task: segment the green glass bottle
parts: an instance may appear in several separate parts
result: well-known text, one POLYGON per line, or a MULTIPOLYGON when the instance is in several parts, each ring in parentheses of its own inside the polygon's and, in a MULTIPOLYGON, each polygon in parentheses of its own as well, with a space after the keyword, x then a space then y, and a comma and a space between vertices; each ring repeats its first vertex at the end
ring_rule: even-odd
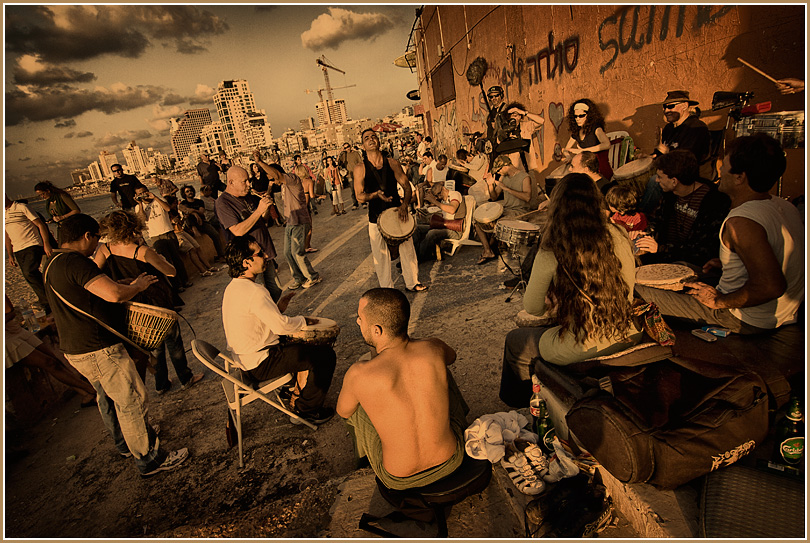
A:
POLYGON ((804 441, 804 433, 803 414, 800 407, 798 396, 792 395, 785 416, 777 423, 774 434, 775 446, 773 457, 773 461, 783 464, 792 465, 797 465, 801 463, 803 459, 804 441))

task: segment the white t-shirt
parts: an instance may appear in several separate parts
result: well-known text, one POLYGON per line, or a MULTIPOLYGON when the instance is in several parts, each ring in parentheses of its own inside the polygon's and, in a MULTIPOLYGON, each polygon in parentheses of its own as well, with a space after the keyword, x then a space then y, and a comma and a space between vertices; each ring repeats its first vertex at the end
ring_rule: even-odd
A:
POLYGON ((6 210, 5 219, 5 224, 6 232, 11 240, 14 252, 17 252, 29 247, 36 245, 43 245, 39 229, 33 222, 39 218, 27 205, 17 202, 13 202, 11 206, 6 210))
MULTIPOLYGON (((451 190, 448 195, 447 199, 441 203, 445 204, 449 204, 453 201, 459 201, 459 208, 457 208, 457 212, 460 211, 463 204, 463 198, 459 191, 451 190)), ((446 211, 442 210, 442 214, 444 219, 454 219, 456 213, 449 213, 446 211)))
MULTIPOLYGON (((279 343, 278 336, 302 330, 306 324, 304 316, 289 317, 282 314, 264 286, 246 278, 235 278, 227 286, 224 293, 222 305, 222 315, 225 334, 228 347, 236 356, 237 360, 246 371, 258 367, 268 354, 262 348, 279 343)), ((267 265, 274 265, 270 261, 267 265)))
POLYGON ((447 179, 447 175, 449 170, 449 166, 445 165, 444 169, 440 170, 437 168, 439 162, 435 161, 431 163, 430 168, 433 172, 432 177, 432 183, 444 183, 447 179))
POLYGON ((797 318, 797 311, 804 297, 804 250, 805 246, 804 227, 801 216, 795 206, 779 197, 772 196, 767 200, 748 201, 731 210, 720 228, 720 258, 722 265, 722 274, 717 290, 725 294, 739 290, 749 279, 748 272, 738 255, 730 251, 722 242, 722 234, 725 223, 730 217, 743 217, 758 223, 766 232, 768 241, 787 281, 786 291, 777 299, 756 306, 729 310, 733 315, 745 323, 766 329, 770 329, 795 322, 797 318))
POLYGON ((146 215, 145 223, 149 237, 155 237, 173 231, 173 226, 168 211, 164 210, 162 206, 154 200, 144 205, 144 211, 146 215))
POLYGON ((430 144, 424 140, 420 142, 417 148, 417 159, 421 159, 425 152, 430 151, 430 144))

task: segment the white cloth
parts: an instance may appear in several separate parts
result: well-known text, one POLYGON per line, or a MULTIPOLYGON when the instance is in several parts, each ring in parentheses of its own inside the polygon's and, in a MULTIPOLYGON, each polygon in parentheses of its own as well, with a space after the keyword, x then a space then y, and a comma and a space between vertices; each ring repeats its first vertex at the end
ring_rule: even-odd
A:
MULTIPOLYGON (((391 261, 388 246, 385 240, 382 236, 376 223, 369 223, 369 235, 375 271, 381 288, 393 288, 394 284, 391 275, 391 261)), ((418 263, 412 236, 398 246, 402 273, 406 288, 411 289, 418 283, 418 263)))
POLYGON ((9 368, 32 353, 42 342, 36 335, 21 326, 16 320, 6 322, 5 338, 6 368, 9 368))
POLYGON ((530 422, 526 417, 514 411, 484 415, 475 420, 465 431, 465 451, 471 457, 477 459, 486 459, 493 463, 500 461, 505 455, 507 445, 513 443, 517 438, 534 443, 538 440, 536 434, 523 428, 530 422))
POLYGON ((769 329, 796 322, 798 309, 804 297, 804 227, 800 213, 792 204, 779 197, 772 196, 767 200, 756 200, 746 202, 730 211, 720 230, 720 249, 719 254, 722 265, 722 275, 717 288, 721 293, 730 293, 738 290, 749 280, 748 272, 738 255, 730 251, 722 242, 722 233, 726 221, 733 217, 743 217, 758 223, 766 232, 768 241, 787 281, 787 289, 779 298, 756 306, 729 310, 733 315, 745 323, 762 328, 769 329))
POLYGON ((168 211, 164 210, 162 206, 155 200, 144 205, 144 211, 146 218, 145 223, 149 237, 152 238, 168 232, 173 232, 173 226, 168 211))
POLYGON ((223 324, 228 348, 238 357, 238 361, 246 371, 256 368, 266 357, 266 352, 262 351, 265 347, 279 343, 278 336, 300 331, 307 325, 304 316, 289 317, 282 314, 264 286, 245 278, 235 278, 227 286, 224 293, 222 305, 223 324))
POLYGON ((579 473, 579 468, 575 462, 573 457, 566 451, 558 439, 554 439, 553 444, 555 453, 552 457, 552 461, 549 465, 547 472, 542 475, 543 480, 548 483, 555 483, 564 478, 573 477, 579 473))
POLYGON ((17 252, 29 247, 37 245, 43 245, 39 229, 33 222, 39 218, 27 205, 17 202, 13 202, 10 207, 6 209, 5 220, 5 224, 6 232, 11 240, 14 252, 17 252))

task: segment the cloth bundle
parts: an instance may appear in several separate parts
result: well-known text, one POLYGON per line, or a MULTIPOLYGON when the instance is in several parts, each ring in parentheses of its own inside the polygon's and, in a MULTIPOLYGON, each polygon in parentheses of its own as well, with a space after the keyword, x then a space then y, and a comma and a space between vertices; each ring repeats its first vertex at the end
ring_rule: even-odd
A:
POLYGON ((484 415, 475 420, 464 432, 466 454, 475 459, 486 459, 493 463, 500 461, 506 454, 506 445, 513 443, 517 438, 537 444, 537 434, 523 428, 530 422, 526 417, 514 411, 484 415))

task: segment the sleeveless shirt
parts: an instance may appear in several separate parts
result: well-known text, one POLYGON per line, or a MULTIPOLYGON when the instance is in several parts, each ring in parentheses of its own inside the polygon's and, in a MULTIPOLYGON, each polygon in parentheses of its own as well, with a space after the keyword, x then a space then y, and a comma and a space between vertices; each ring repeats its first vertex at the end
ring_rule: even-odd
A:
POLYGON ((367 158, 363 160, 365 168, 365 177, 363 183, 363 190, 367 193, 373 193, 379 190, 383 190, 384 194, 388 197, 393 198, 391 202, 385 202, 377 197, 368 202, 369 222, 376 224, 380 214, 388 208, 401 206, 401 201, 397 189, 398 185, 395 175, 389 164, 388 159, 384 157, 382 169, 377 169, 371 164, 367 158))

